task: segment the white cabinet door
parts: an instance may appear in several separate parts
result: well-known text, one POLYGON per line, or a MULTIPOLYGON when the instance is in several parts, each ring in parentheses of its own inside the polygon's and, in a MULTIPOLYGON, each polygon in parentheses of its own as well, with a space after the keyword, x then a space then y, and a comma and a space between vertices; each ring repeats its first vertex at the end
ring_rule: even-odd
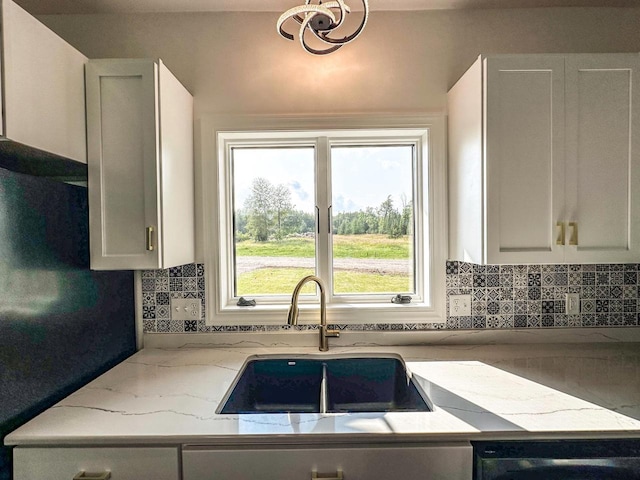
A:
POLYGON ((107 478, 103 475, 108 471, 110 480, 140 480, 144 479, 163 480, 176 480, 180 479, 179 462, 179 452, 178 447, 146 448, 40 448, 17 447, 13 451, 13 480, 73 480, 76 475, 86 472, 79 478, 107 478))
POLYGON ((637 107, 640 103, 640 84, 636 79, 640 72, 640 56, 636 54, 600 54, 596 55, 568 55, 565 63, 567 119, 566 123, 567 187, 567 201, 566 218, 568 223, 566 260, 573 263, 590 262, 638 262, 640 258, 640 111, 637 107))
POLYGON ((483 89, 484 83, 483 75, 484 62, 480 57, 448 93, 448 130, 449 146, 448 153, 449 237, 449 258, 480 264, 486 263, 486 226, 484 142, 483 141, 484 107, 483 89))
POLYGON ((472 447, 468 444, 407 445, 370 446, 366 447, 344 446, 337 448, 326 448, 322 446, 298 448, 281 448, 213 449, 209 447, 183 447, 183 480, 248 480, 252 479, 271 480, 308 480, 316 478, 355 480, 469 480, 472 476, 472 447))
POLYGON ((159 267, 163 268, 195 262, 195 215, 193 127, 193 97, 159 60, 158 64, 160 113, 160 196, 162 203, 161 216, 162 230, 161 244, 163 258, 159 267))
POLYGON ((99 270, 165 268, 194 262, 194 199, 192 97, 161 63, 148 60, 91 60, 86 68, 88 160, 91 254, 91 268, 99 270))
POLYGON ((9 140, 81 162, 86 164, 86 137, 84 79, 84 68, 87 58, 12 1, 2 0, 0 4, 1 8, 2 38, 0 42, 2 53, 2 113, 0 120, 0 134, 9 140))
POLYGON ((556 244, 556 224, 563 216, 564 189, 564 60, 561 56, 507 56, 486 59, 486 138, 487 263, 554 263, 562 261, 564 253, 562 248, 556 244))
POLYGON ((88 180, 90 211, 91 255, 91 268, 96 269, 123 269, 135 265, 141 268, 154 268, 159 264, 160 250, 156 244, 160 226, 156 193, 158 189, 156 88, 157 66, 152 62, 90 62, 86 68, 88 136, 88 180))

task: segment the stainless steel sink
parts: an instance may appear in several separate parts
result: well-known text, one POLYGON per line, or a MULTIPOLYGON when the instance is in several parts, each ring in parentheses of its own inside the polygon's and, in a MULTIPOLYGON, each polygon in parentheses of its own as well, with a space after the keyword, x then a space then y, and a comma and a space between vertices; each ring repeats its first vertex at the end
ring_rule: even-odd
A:
POLYGON ((290 356, 269 356, 249 357, 224 399, 217 413, 228 414, 281 413, 387 412, 392 411, 430 411, 427 397, 408 372, 401 357, 391 355, 369 356, 314 356, 310 355, 290 356))

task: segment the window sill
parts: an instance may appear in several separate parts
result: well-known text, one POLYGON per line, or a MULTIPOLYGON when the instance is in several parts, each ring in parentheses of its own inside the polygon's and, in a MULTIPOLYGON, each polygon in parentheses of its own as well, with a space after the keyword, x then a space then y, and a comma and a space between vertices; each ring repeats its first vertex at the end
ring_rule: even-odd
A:
MULTIPOLYGON (((426 323, 446 323, 445 314, 423 303, 401 304, 377 304, 345 304, 327 305, 327 324, 334 324, 426 323)), ((252 307, 229 306, 219 310, 207 316, 207 325, 253 325, 285 323, 289 305, 267 305, 252 307)), ((300 311, 298 323, 302 325, 319 324, 319 304, 299 304, 300 311)))

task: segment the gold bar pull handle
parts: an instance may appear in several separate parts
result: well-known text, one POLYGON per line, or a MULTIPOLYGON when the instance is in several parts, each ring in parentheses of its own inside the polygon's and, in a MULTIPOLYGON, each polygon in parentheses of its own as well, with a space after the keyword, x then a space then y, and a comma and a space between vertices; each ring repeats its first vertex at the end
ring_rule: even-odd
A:
POLYGON ((565 223, 563 222, 557 222, 556 226, 560 228, 560 231, 558 236, 556 240, 556 245, 565 245, 565 223))
POLYGON ((571 237, 570 235, 569 245, 577 246, 578 244, 578 223, 576 222, 569 222, 569 227, 572 228, 571 237))
POLYGON ((320 474, 316 471, 312 471, 311 478, 311 480, 342 480, 344 479, 342 470, 338 469, 335 473, 327 474, 320 474))
POLYGON ((109 471, 97 473, 93 473, 81 471, 73 477, 73 480, 106 480, 110 479, 111 475, 109 471))
POLYGON ((154 249, 153 240, 153 234, 154 230, 153 226, 150 226, 146 228, 146 250, 151 251, 155 250, 154 249))

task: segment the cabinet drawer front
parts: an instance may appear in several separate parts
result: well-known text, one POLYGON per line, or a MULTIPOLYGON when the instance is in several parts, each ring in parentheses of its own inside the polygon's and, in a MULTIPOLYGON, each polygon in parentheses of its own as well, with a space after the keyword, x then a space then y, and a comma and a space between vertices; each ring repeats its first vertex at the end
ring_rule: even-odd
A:
POLYGON ((139 480, 143 479, 166 480, 179 480, 179 455, 177 447, 167 448, 24 448, 19 447, 14 449, 14 480, 73 480, 74 476, 84 471, 88 478, 93 478, 87 475, 92 474, 99 479, 98 473, 110 472, 110 480, 139 480))
POLYGON ((183 480, 237 480, 246 479, 277 480, 311 480, 315 472, 316 478, 343 478, 347 480, 383 480, 388 479, 419 480, 469 480, 472 475, 472 450, 470 445, 458 444, 454 445, 354 447, 328 448, 318 447, 275 449, 210 449, 194 447, 183 449, 183 480))

